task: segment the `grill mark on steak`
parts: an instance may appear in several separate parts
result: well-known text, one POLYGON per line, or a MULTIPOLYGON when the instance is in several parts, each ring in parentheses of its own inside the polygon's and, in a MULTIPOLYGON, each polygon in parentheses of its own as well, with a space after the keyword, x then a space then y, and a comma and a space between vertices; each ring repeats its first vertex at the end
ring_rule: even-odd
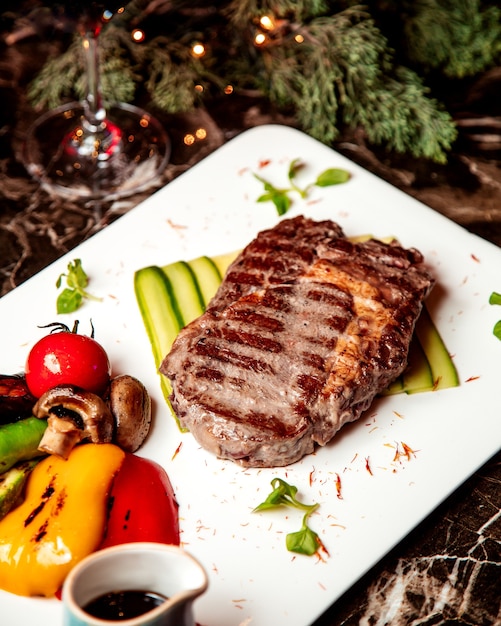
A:
POLYGON ((260 327, 267 330, 277 332, 283 331, 284 327, 283 320, 273 319, 255 311, 252 307, 249 309, 235 309, 232 311, 234 320, 239 320, 253 326, 260 327))
POLYGON ((200 356, 208 356, 214 364, 218 361, 228 365, 233 365, 248 370, 255 371, 261 373, 273 373, 268 364, 262 362, 257 358, 236 353, 234 349, 228 348, 222 341, 218 342, 217 339, 223 339, 223 335, 214 334, 210 339, 206 338, 198 342, 195 347, 195 353, 200 356))
POLYGON ((232 459, 245 466, 277 466, 292 463, 330 440, 343 424, 358 418, 370 405, 375 396, 405 369, 411 336, 424 299, 432 288, 433 280, 425 268, 419 252, 372 240, 355 244, 345 238, 339 226, 329 221, 317 222, 301 217, 282 221, 274 228, 259 234, 232 264, 220 288, 203 315, 182 330, 160 370, 171 379, 173 391, 171 401, 182 425, 188 428, 201 445, 219 456, 232 459))
POLYGON ((237 329, 226 327, 221 328, 220 337, 223 341, 230 343, 238 344, 255 348, 260 351, 281 353, 283 349, 281 343, 270 338, 254 332, 247 332, 239 328, 237 329))

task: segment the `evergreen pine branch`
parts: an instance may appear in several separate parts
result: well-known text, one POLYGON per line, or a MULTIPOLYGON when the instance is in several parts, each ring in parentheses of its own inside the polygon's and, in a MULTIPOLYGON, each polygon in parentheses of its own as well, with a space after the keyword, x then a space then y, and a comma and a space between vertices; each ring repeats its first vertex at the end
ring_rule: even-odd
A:
POLYGON ((428 97, 428 93, 421 80, 413 71, 400 66, 396 70, 396 79, 387 79, 371 92, 367 93, 366 98, 353 109, 351 118, 354 125, 362 126, 370 142, 377 144, 384 144, 388 149, 401 153, 408 153, 419 158, 423 157, 445 164, 448 152, 457 136, 457 130, 448 112, 435 100, 428 97))
POLYGON ((327 144, 336 139, 342 126, 362 126, 371 142, 385 145, 390 149, 443 162, 457 132, 452 119, 428 93, 418 76, 409 70, 395 68, 387 42, 368 14, 361 7, 354 7, 330 17, 315 18, 301 30, 306 40, 298 46, 293 39, 263 52, 268 57, 265 63, 269 76, 269 95, 279 106, 294 105, 299 123, 306 132, 327 144))
MULTIPOLYGON (((87 90, 81 35, 75 35, 67 50, 47 61, 39 74, 28 86, 28 97, 37 108, 53 108, 60 105, 65 99, 75 99, 80 100, 85 97, 87 90)), ((133 69, 127 47, 124 43, 127 39, 120 30, 110 28, 103 32, 100 38, 100 50, 99 54, 101 71, 101 88, 104 99, 108 102, 129 102, 133 99, 140 76, 133 69)))
POLYGON ((445 76, 452 78, 464 78, 481 72, 501 59, 501 8, 497 6, 486 6, 479 0, 408 0, 404 2, 396 2, 392 13, 399 13, 398 20, 401 24, 402 44, 403 51, 409 62, 425 71, 438 70, 445 76))
POLYGON ((172 113, 187 111, 194 107, 196 96, 194 86, 198 76, 191 59, 188 55, 186 47, 171 41, 167 41, 162 38, 156 38, 149 47, 146 57, 148 72, 145 79, 145 86, 156 106, 172 113))
MULTIPOLYGON (((103 96, 106 101, 132 102, 137 92, 146 92, 157 107, 171 113, 189 111, 203 98, 230 83, 236 88, 256 89, 283 109, 296 114, 299 125, 311 135, 328 144, 337 138, 343 126, 362 127, 371 143, 386 145, 389 149, 442 162, 456 135, 456 129, 450 116, 430 94, 418 73, 397 65, 390 45, 374 18, 391 9, 401 12, 397 0, 373 1, 378 10, 357 5, 351 0, 219 0, 206 7, 200 0, 164 0, 160 28, 154 23, 145 42, 139 44, 132 41, 130 31, 133 26, 151 25, 150 0, 134 0, 103 29, 100 38, 103 96), (254 38, 260 17, 267 13, 274 18, 276 26, 269 34, 266 45, 256 47, 254 38), (208 52, 201 60, 191 56, 191 44, 198 38, 206 43, 208 52), (201 93, 194 85, 202 85, 201 93)), ((69 95, 85 96, 81 41, 78 37, 66 52, 48 62, 30 88, 30 96, 41 105, 52 107, 69 95)), ((454 0, 416 0, 420 18, 433 13, 443 17, 438 8, 454 0)), ((495 11, 482 11, 482 20, 489 18, 489 33, 484 41, 493 41, 495 11)), ((418 18, 411 0, 401 0, 412 16, 418 18)), ((435 35, 445 29, 445 20, 437 19, 435 35)), ((471 31, 478 32, 479 16, 477 10, 471 31)), ((460 4, 473 6, 478 0, 461 0, 460 4)), ((445 57, 437 57, 437 63, 446 64, 445 57)), ((472 46, 471 57, 480 57, 472 46)), ((456 31, 455 45, 461 40, 456 31)), ((428 42, 420 42, 423 50, 428 42)))
POLYGON ((334 3, 325 0, 230 0, 227 8, 225 12, 235 27, 239 29, 246 29, 250 21, 257 20, 264 15, 279 15, 298 22, 317 16, 324 14, 329 11, 329 5, 334 3))
MULTIPOLYGON (((134 54, 136 48, 127 32, 111 25, 100 34, 99 47, 99 55, 101 74, 101 88, 104 100, 108 102, 133 102, 137 87, 141 83, 142 75, 134 54)), ((79 97, 84 97, 85 91, 79 97)))
POLYGON ((35 107, 51 109, 57 107, 67 98, 73 98, 75 93, 75 86, 82 74, 81 38, 75 38, 67 50, 46 62, 40 72, 28 86, 27 91, 28 97, 35 107))

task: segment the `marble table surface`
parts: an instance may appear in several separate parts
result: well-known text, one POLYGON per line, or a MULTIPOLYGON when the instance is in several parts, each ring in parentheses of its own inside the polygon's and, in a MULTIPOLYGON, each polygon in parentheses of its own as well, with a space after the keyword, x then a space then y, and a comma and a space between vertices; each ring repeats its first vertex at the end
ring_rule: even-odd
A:
MULTIPOLYGON (((295 125, 294 119, 281 116, 256 94, 241 94, 221 98, 189 114, 161 117, 173 141, 172 157, 162 176, 150 190, 126 199, 99 205, 58 199, 47 194, 26 173, 20 157, 23 138, 30 123, 38 115, 26 100, 26 83, 47 51, 47 45, 35 38, 8 45, 3 37, 0 49, 0 294, 5 294, 90 236, 128 211, 157 189, 184 172, 237 134, 250 127, 268 123, 295 125), (183 138, 198 128, 206 128, 206 139, 187 146, 183 138)), ((470 478, 429 517, 326 612, 314 626, 382 625, 397 626, 488 626, 501 625, 501 457, 499 453, 470 478)), ((441 166, 388 154, 366 145, 362 131, 345 132, 333 146, 349 158, 477 234, 501 246, 501 138, 499 134, 500 119, 477 110, 471 123, 461 120, 461 136, 446 166, 441 166)))

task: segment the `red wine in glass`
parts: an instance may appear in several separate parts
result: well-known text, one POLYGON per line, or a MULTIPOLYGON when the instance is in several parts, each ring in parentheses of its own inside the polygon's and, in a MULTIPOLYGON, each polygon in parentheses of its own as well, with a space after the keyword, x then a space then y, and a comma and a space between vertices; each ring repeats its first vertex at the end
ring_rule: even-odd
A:
POLYGON ((81 102, 73 102, 46 113, 34 122, 26 137, 24 157, 27 170, 51 193, 76 199, 101 200, 112 200, 139 192, 157 182, 170 156, 171 145, 167 134, 158 120, 145 110, 125 103, 104 104, 100 87, 99 56, 99 35, 105 23, 111 20, 115 12, 127 11, 127 6, 114 0, 103 2, 91 2, 83 0, 70 0, 52 7, 58 11, 63 11, 64 19, 73 22, 82 39, 87 85, 87 93, 81 102))

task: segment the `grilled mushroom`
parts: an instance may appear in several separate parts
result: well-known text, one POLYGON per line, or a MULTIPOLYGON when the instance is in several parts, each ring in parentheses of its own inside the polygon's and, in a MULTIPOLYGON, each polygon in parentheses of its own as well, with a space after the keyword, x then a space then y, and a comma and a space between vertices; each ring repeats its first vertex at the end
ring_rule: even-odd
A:
POLYGON ((110 408, 116 424, 114 442, 127 452, 134 452, 142 445, 148 434, 152 421, 151 399, 144 385, 134 377, 125 374, 113 378, 110 385, 109 402, 110 408))
POLYGON ((115 424, 113 416, 105 401, 97 395, 69 385, 63 385, 49 390, 40 397, 34 406, 33 413, 37 418, 47 418, 48 426, 39 445, 39 450, 62 457, 67 459, 73 447, 79 442, 87 439, 94 443, 108 443, 112 441, 114 432, 115 424))

